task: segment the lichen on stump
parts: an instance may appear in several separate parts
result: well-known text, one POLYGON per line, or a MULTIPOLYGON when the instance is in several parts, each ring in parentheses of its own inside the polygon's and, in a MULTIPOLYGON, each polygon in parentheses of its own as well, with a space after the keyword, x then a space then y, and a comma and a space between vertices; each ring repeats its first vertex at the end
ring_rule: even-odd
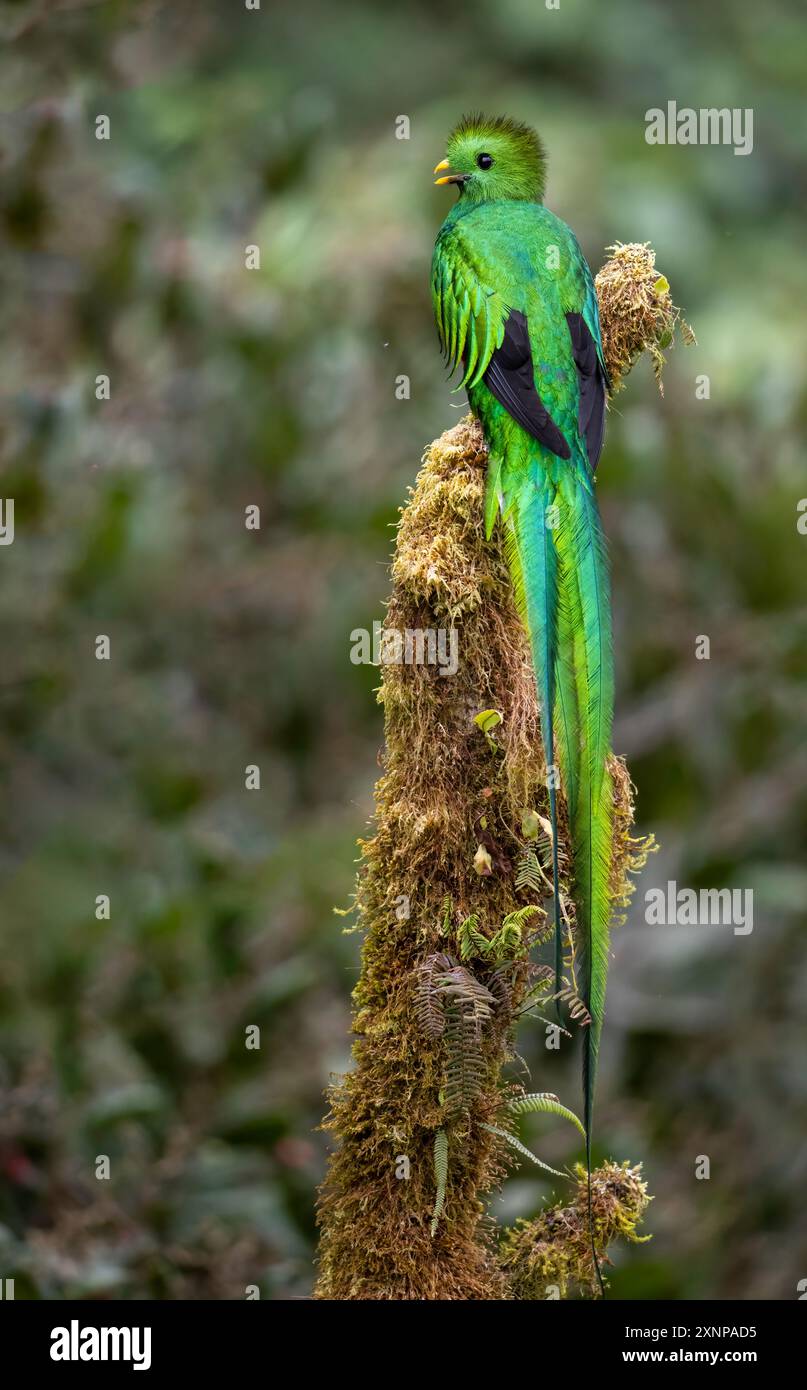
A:
MULTIPOLYGON (((376 785, 374 835, 362 843, 355 905, 364 938, 360 977, 354 992, 354 1069, 332 1087, 326 1125, 338 1139, 320 1195, 319 1276, 314 1296, 325 1299, 478 1300, 548 1297, 523 1275, 527 1227, 501 1239, 486 1215, 487 1199, 507 1172, 507 1144, 485 1125, 500 1128, 507 1100, 518 1088, 504 1086, 500 1070, 511 1055, 515 1017, 537 980, 531 953, 552 931, 536 880, 546 881, 535 846, 548 811, 545 764, 529 649, 514 603, 498 530, 486 541, 483 520, 487 453, 479 424, 470 415, 431 444, 399 523, 385 631, 455 631, 459 658, 454 675, 426 662, 383 664, 379 697, 385 716, 384 774, 376 785), (445 1199, 436 1218, 435 1137, 441 1133, 449 1154, 445 1199)), ((612 759, 615 806, 612 886, 615 908, 626 903, 649 844, 632 838, 632 789, 624 763, 612 759)), ((567 830, 560 811, 561 890, 569 910, 567 830)), ((626 1224, 605 1222, 597 1234, 602 1253, 626 1224)), ((585 1283, 585 1270, 570 1251, 565 1285, 585 1283)), ((595 1173, 595 1192, 613 1177, 613 1164, 595 1173)), ((656 320, 646 314, 643 331, 653 334, 656 320)))

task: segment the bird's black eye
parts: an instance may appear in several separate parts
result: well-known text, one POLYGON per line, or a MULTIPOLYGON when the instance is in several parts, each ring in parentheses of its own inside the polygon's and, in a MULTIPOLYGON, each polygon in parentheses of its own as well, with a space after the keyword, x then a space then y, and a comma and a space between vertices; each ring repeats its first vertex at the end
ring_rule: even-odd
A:
POLYGON ((492 157, 487 153, 478 153, 476 159, 476 163, 479 168, 485 170, 489 169, 493 165, 494 161, 492 157))

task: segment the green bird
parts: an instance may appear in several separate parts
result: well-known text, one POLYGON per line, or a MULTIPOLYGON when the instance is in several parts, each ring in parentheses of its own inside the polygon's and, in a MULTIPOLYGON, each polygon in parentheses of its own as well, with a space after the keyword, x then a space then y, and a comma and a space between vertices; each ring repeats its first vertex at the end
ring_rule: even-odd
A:
POLYGON ((463 117, 447 142, 447 157, 435 169, 438 184, 454 184, 460 194, 437 235, 432 267, 432 294, 439 336, 450 369, 460 368, 472 411, 480 420, 489 449, 485 518, 487 537, 500 514, 516 601, 529 638, 540 707, 550 806, 554 887, 556 988, 560 988, 563 943, 558 864, 556 785, 558 768, 572 840, 575 962, 579 992, 591 1019, 584 1031, 583 1087, 590 1214, 592 1121, 597 1058, 603 1022, 608 961, 613 790, 609 770, 613 712, 613 666, 608 567, 595 490, 595 472, 603 444, 607 380, 593 277, 571 229, 542 204, 547 159, 536 132, 508 118, 463 117))

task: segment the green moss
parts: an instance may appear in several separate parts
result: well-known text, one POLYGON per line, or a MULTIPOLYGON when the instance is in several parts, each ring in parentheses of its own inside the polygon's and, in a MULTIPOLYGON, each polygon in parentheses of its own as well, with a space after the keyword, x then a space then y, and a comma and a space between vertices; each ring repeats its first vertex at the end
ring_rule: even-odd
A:
MULTIPOLYGON (((573 1203, 555 1205, 530 1222, 520 1221, 505 1235, 501 1250, 501 1261, 514 1298, 520 1300, 565 1298, 576 1293, 596 1294, 597 1282, 589 1237, 587 1180, 585 1170, 577 1166, 578 1186, 573 1203)), ((650 1238, 636 1233, 650 1199, 641 1177, 641 1165, 632 1169, 628 1164, 607 1163, 592 1173, 592 1206, 594 1241, 601 1265, 606 1263, 608 1247, 618 1239, 637 1243, 650 1238)))

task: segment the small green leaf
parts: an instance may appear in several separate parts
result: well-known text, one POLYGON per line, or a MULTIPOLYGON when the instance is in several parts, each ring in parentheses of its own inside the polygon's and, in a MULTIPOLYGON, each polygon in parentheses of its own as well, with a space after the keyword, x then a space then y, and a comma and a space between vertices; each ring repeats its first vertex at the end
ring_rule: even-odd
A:
POLYGON ((494 709, 488 709, 480 712, 474 718, 474 723, 486 734, 490 734, 491 731, 504 721, 501 713, 494 709))
POLYGON ((654 283, 654 288, 656 292, 662 295, 668 293, 670 288, 669 283, 665 276, 661 275, 654 283))
POLYGON ((527 840, 537 840, 540 829, 540 819, 537 813, 532 809, 526 809, 522 812, 521 823, 521 830, 523 837, 527 840))

